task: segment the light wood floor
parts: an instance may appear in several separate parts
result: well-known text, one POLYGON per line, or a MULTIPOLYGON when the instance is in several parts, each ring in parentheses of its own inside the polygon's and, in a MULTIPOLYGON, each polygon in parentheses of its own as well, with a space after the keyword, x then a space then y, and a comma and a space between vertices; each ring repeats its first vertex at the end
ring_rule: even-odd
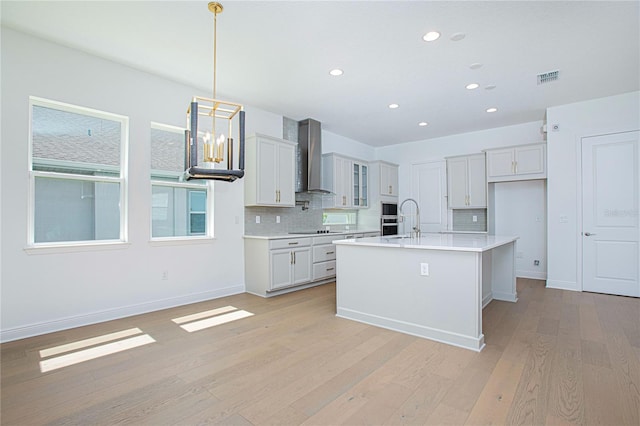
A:
POLYGON ((335 317, 335 286, 331 284, 268 299, 245 294, 2 344, 1 421, 3 425, 78 424, 227 424, 231 425, 342 424, 579 424, 640 425, 640 299, 546 289, 542 281, 518 280, 518 303, 493 302, 482 312, 487 348, 477 353, 335 317), (155 338, 155 343, 45 373, 39 372, 40 349, 135 327, 155 338), (254 316, 189 334, 170 319, 228 305, 252 312, 254 316))

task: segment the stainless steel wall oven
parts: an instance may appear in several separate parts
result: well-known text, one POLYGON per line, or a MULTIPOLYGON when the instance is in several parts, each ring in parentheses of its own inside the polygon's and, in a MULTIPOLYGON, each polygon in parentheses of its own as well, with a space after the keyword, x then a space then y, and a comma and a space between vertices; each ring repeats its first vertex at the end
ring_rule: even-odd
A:
POLYGON ((381 205, 380 231, 382 236, 387 235, 394 235, 398 234, 398 207, 397 203, 388 203, 382 202, 381 205))

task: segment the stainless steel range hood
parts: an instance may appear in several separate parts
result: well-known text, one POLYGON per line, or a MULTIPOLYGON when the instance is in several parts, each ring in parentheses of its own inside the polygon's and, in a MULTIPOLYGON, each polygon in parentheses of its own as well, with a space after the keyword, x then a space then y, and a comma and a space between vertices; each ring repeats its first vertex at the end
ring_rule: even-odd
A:
POLYGON ((296 192, 308 192, 328 194, 331 192, 322 188, 322 166, 321 129, 321 123, 312 119, 306 119, 298 122, 298 145, 296 167, 296 192))

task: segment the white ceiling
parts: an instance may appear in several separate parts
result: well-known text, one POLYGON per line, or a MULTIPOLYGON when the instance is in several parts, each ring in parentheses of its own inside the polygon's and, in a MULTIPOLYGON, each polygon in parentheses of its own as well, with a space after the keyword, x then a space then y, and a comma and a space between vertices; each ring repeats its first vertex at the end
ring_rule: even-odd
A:
MULTIPOLYGON (((223 0, 224 12, 218 16, 218 98, 240 102, 297 120, 312 117, 322 122, 325 129, 375 147, 545 119, 546 107, 628 92, 640 89, 640 14, 638 1, 495 1, 282 1, 243 1, 223 0), (560 69, 559 81, 537 86, 536 74, 560 69), (421 35, 430 30, 439 30, 443 36, 435 42, 425 43, 421 35), (328 70, 338 67, 345 71, 342 77, 331 77, 328 70), (462 41, 450 41, 451 34, 461 32, 467 35, 462 41), (481 86, 471 92, 464 87, 475 81, 481 86), (391 111, 386 105, 397 102, 401 107, 391 111), (483 66, 475 71, 469 65, 482 62, 483 66), (489 107, 498 107, 495 113, 484 112, 489 107), (428 121, 428 127, 418 127, 419 121, 428 121), (486 85, 496 85, 494 90, 485 90, 486 85)), ((213 16, 207 9, 207 1, 120 1, 42 2, 2 0, 2 25, 32 34, 203 89, 211 94, 213 61, 213 16)))

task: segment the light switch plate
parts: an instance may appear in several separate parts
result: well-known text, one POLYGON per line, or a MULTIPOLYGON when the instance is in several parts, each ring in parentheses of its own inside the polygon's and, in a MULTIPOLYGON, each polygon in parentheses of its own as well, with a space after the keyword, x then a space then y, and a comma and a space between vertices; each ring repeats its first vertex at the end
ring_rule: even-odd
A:
POLYGON ((421 263, 420 266, 421 275, 424 276, 429 276, 429 264, 427 263, 421 263))

